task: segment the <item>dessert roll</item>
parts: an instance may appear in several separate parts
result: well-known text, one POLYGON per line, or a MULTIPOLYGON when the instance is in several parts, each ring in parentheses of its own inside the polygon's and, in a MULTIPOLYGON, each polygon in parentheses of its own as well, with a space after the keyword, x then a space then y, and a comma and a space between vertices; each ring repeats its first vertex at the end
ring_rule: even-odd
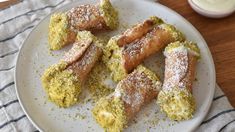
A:
POLYGON ((132 28, 128 29, 119 36, 117 40, 117 44, 120 48, 121 47, 134 41, 135 40, 139 39, 149 32, 151 30, 152 30, 155 25, 163 23, 163 21, 159 18, 155 16, 153 16, 151 17, 143 22, 143 23, 138 24, 133 26, 132 28))
POLYGON ((72 29, 75 30, 91 30, 91 31, 103 29, 116 29, 118 25, 118 14, 116 10, 114 9, 109 0, 100 0, 100 3, 96 5, 83 5, 73 8, 69 11, 67 13, 68 19, 72 29))
POLYGON ((181 34, 176 31, 175 28, 170 25, 165 24, 161 24, 161 25, 155 27, 143 37, 140 39, 129 44, 125 46, 124 47, 122 51, 123 62, 122 62, 124 67, 127 71, 128 72, 132 71, 135 67, 139 65, 144 59, 155 53, 159 51, 163 48, 168 44, 177 40, 182 39, 181 36, 182 38, 181 34), (176 33, 176 37, 174 37, 173 33, 171 32, 175 32, 176 33), (166 30, 166 28, 171 28, 168 30, 166 30))
POLYGON ((118 132, 123 130, 127 125, 130 120, 140 111, 141 107, 142 107, 147 104, 154 99, 157 95, 161 87, 161 83, 159 79, 154 73, 143 66, 139 65, 141 66, 138 66, 136 70, 135 70, 124 79, 118 83, 117 87, 113 93, 106 97, 101 98, 97 103, 92 111, 93 115, 96 120, 106 131, 113 132, 118 132))
POLYGON ((195 78, 195 69, 197 61, 200 57, 200 51, 196 44, 188 41, 182 42, 177 41, 168 45, 165 49, 164 54, 166 56, 165 63, 165 75, 164 80, 163 87, 161 91, 158 96, 158 100, 157 101, 160 106, 162 111, 165 112, 170 119, 179 121, 182 120, 187 120, 192 118, 196 108, 195 100, 192 94, 192 85, 195 78))
MULTIPOLYGON (((102 53, 102 49, 98 46, 100 45, 98 40, 91 39, 93 40, 88 44, 87 49, 82 52, 81 54, 80 49, 81 48, 77 49, 78 53, 79 54, 73 54, 77 57, 73 57, 72 54, 67 55, 67 57, 72 57, 72 59, 62 59, 59 63, 52 66, 47 69, 44 73, 41 78, 42 82, 44 88, 47 93, 49 100, 53 102, 60 107, 64 107, 65 108, 73 105, 78 102, 78 98, 85 80, 86 80, 88 74, 91 70, 92 68, 98 60, 102 53)), ((87 31, 83 31, 84 35, 82 36, 89 37, 89 35, 87 31)), ((71 51, 67 52, 70 53, 75 53, 77 52, 71 51)), ((75 48, 70 49, 75 51, 75 48)))
POLYGON ((118 14, 109 1, 110 0, 101 0, 99 4, 95 5, 82 5, 73 8, 67 12, 61 13, 56 13, 51 16, 49 27, 49 45, 51 50, 58 50, 65 46, 66 45, 74 42, 76 37, 76 33, 79 31, 84 30, 94 31, 98 30, 109 29, 113 30, 113 29, 117 28, 118 24, 118 14))
POLYGON ((151 55, 159 51, 165 47, 169 43, 177 41, 177 40, 182 41, 184 40, 184 37, 181 32, 180 32, 171 25, 163 23, 164 24, 157 25, 154 27, 146 34, 139 39, 135 40, 132 42, 122 47, 119 47, 116 40, 118 39, 117 37, 111 38, 106 47, 106 49, 104 59, 106 62, 107 66, 110 70, 112 72, 112 76, 114 80, 115 81, 119 81, 121 80, 145 59, 151 55))

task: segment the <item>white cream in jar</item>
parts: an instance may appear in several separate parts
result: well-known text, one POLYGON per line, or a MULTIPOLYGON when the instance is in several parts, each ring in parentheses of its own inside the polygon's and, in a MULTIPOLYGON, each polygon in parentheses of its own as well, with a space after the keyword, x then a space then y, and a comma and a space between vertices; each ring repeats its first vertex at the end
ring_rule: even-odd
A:
POLYGON ((189 3, 194 10, 199 13, 205 16, 217 18, 226 16, 234 12, 235 10, 235 0, 188 0, 189 3))

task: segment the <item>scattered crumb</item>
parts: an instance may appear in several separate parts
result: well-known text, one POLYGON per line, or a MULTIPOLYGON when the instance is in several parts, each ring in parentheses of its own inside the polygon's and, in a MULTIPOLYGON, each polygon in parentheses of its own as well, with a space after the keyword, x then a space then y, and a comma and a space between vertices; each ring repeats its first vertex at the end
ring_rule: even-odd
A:
POLYGON ((109 72, 107 68, 103 62, 98 62, 91 72, 85 85, 86 85, 86 88, 87 86, 91 94, 93 100, 94 99, 96 101, 102 97, 106 96, 113 92, 113 89, 108 87, 109 86, 107 86, 102 82, 109 76, 109 72))
POLYGON ((74 116, 78 119, 82 119, 82 120, 86 118, 86 115, 83 115, 79 113, 78 113, 74 116))

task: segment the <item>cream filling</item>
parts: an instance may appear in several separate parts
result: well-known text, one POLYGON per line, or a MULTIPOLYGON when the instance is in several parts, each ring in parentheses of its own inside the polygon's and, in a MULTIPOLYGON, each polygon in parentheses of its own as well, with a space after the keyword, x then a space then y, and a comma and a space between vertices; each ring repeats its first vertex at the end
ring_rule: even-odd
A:
MULTIPOLYGON (((191 50, 191 49, 186 47, 182 45, 182 46, 177 47, 172 49, 170 52, 170 53, 173 52, 185 52, 185 50, 190 54, 194 55, 195 56, 200 56, 200 54, 193 50, 191 50)), ((169 51, 164 51, 164 55, 167 56, 169 55, 169 51)))
POLYGON ((103 110, 99 112, 99 117, 102 118, 103 118, 103 121, 104 119, 107 124, 112 124, 115 120, 115 119, 112 113, 108 112, 104 110, 103 110))

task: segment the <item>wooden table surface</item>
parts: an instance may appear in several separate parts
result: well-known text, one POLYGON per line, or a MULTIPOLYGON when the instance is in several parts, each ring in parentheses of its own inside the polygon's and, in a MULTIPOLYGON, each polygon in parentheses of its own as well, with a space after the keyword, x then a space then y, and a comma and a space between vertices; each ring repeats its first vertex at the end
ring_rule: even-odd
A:
MULTIPOLYGON (((187 0, 176 1, 172 0, 159 0, 160 3, 172 9, 177 12, 185 18, 195 26, 199 31, 202 35, 206 41, 209 47, 213 57, 216 69, 216 76, 217 82, 222 89, 225 93, 232 105, 235 107, 235 13, 232 15, 228 17, 221 19, 212 19, 204 17, 198 14, 194 11, 191 8, 187 2, 187 0)), ((0 3, 0 9, 8 7, 18 2, 20 0, 11 0, 8 2, 0 3)))

